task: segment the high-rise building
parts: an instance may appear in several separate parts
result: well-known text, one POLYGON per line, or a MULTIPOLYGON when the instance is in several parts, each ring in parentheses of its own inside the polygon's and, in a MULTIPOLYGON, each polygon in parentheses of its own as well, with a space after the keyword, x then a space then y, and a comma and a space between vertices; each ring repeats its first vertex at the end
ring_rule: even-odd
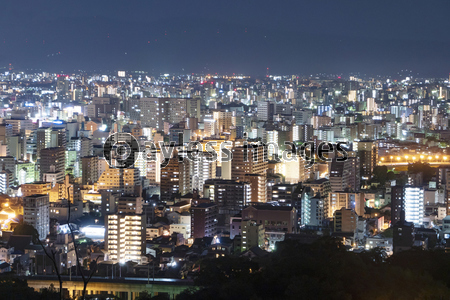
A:
POLYGON ((331 191, 351 191, 352 163, 350 160, 338 161, 335 159, 331 160, 330 175, 329 181, 330 180, 331 191))
POLYGON ((332 218, 333 216, 333 212, 331 208, 329 206, 329 202, 331 189, 330 182, 328 179, 322 178, 324 179, 321 179, 305 182, 303 184, 304 187, 310 187, 315 198, 318 195, 324 199, 324 214, 326 218, 332 218))
POLYGON ((448 215, 450 215, 450 169, 447 169, 444 174, 446 175, 441 177, 445 177, 445 190, 446 194, 445 195, 446 213, 448 215))
POLYGON ((62 75, 58 74, 57 77, 57 82, 56 91, 58 95, 58 97, 66 97, 69 92, 69 80, 68 75, 62 75))
POLYGON ((50 222, 49 213, 50 208, 49 199, 49 195, 41 195, 37 194, 35 195, 27 196, 23 198, 23 207, 24 211, 23 218, 24 222, 34 227, 38 231, 39 235, 39 239, 44 240, 49 233, 49 226, 50 222))
POLYGON ((361 186, 360 179, 361 181, 359 169, 360 171, 360 159, 357 155, 353 157, 348 157, 347 160, 352 163, 351 164, 351 173, 349 177, 350 189, 352 191, 358 192, 361 186))
POLYGON ((50 136, 49 143, 47 146, 47 148, 57 147, 61 147, 65 148, 66 146, 66 130, 64 129, 54 129, 50 131, 50 136))
POLYGON ((44 128, 38 128, 35 133, 36 135, 36 140, 35 142, 36 146, 36 150, 37 158, 38 160, 41 156, 41 150, 49 147, 51 140, 51 128, 47 128, 43 127, 44 128))
POLYGON ((295 194, 295 190, 297 189, 298 185, 296 184, 276 184, 272 186, 271 191, 271 197, 272 201, 277 201, 280 205, 284 205, 288 206, 292 205, 294 199, 293 198, 295 194))
POLYGON ((402 217, 402 215, 404 211, 404 187, 402 186, 392 186, 391 189, 391 224, 394 224, 401 220, 404 215, 402 217))
POLYGON ((276 112, 276 103, 274 102, 264 101, 261 101, 257 102, 257 114, 258 120, 265 121, 269 121, 276 112))
POLYGON ((267 179, 265 175, 255 174, 245 174, 244 177, 244 181, 249 183, 250 185, 251 193, 250 191, 251 197, 251 202, 258 203, 263 203, 267 202, 267 179))
POLYGON ((30 183, 22 184, 21 189, 23 198, 24 197, 31 196, 36 194, 43 195, 48 195, 48 194, 52 188, 51 183, 49 182, 32 182, 34 183, 30 183))
POLYGON ((33 130, 33 123, 31 119, 23 118, 19 118, 13 118, 5 120, 6 123, 11 125, 12 127, 12 134, 19 134, 20 132, 24 132, 28 130, 33 130))
POLYGON ((408 222, 412 222, 415 226, 419 226, 423 225, 424 209, 424 192, 422 187, 418 187, 406 186, 404 192, 404 202, 405 220, 408 222))
POLYGON ((244 220, 248 219, 256 221, 259 224, 263 224, 266 232, 273 231, 277 232, 292 233, 297 233, 297 213, 295 207, 279 206, 274 206, 266 204, 261 205, 254 205, 246 207, 242 212, 242 219, 244 220))
POLYGON ((299 226, 301 227, 305 226, 306 227, 320 227, 323 225, 324 215, 324 198, 319 196, 314 196, 313 193, 307 191, 309 188, 305 188, 307 189, 306 193, 302 193, 301 198, 300 215, 299 226))
POLYGON ((7 194, 9 194, 9 189, 13 182, 13 174, 8 170, 1 170, 0 173, 0 193, 7 194))
POLYGON ((17 176, 16 171, 16 158, 13 156, 0 156, 0 171, 4 170, 8 170, 12 175, 12 179, 15 180, 16 180, 17 176))
POLYGON ((252 220, 242 220, 241 225, 241 239, 242 243, 241 250, 245 251, 253 247, 257 247, 261 248, 264 247, 265 241, 265 234, 264 225, 252 220))
POLYGON ((300 125, 311 124, 312 112, 311 110, 296 110, 298 111, 294 111, 292 114, 295 120, 295 124, 298 125, 300 125))
POLYGON ((268 164, 266 146, 258 144, 256 145, 251 145, 239 147, 233 147, 232 152, 233 158, 231 162, 231 179, 237 181, 249 181, 252 185, 252 190, 257 191, 257 196, 252 196, 256 202, 267 202, 267 174, 268 164))
POLYGON ((360 171, 361 179, 365 180, 369 180, 373 174, 373 170, 376 165, 378 156, 378 151, 376 142, 369 140, 362 140, 364 141, 359 141, 357 146, 358 151, 358 155, 360 158, 360 171))
POLYGON ((246 182, 237 182, 232 180, 212 179, 206 181, 204 185, 204 189, 203 193, 205 198, 209 198, 213 202, 216 204, 219 210, 219 214, 224 214, 230 216, 237 214, 246 206, 250 203, 251 197, 251 193, 250 184, 246 182))
MULTIPOLYGON (((144 98, 146 97, 140 99, 139 105, 140 107, 140 115, 141 125, 144 127, 150 127, 155 128, 158 130, 164 130, 164 121, 172 124, 176 124, 184 121, 187 114, 187 98, 144 98)), ((189 113, 198 108, 198 106, 194 109, 191 102, 189 108, 190 109, 189 113)))
POLYGON ((198 205, 191 207, 191 226, 192 238, 212 237, 216 234, 217 230, 217 222, 218 214, 217 205, 213 203, 202 203, 198 205))
POLYGON ((328 209, 332 215, 337 210, 342 209, 340 208, 352 209, 360 216, 364 216, 364 205, 362 205, 361 201, 364 202, 364 199, 361 199, 362 195, 360 193, 344 192, 331 192, 329 198, 328 209))
POLYGON ((9 139, 8 147, 9 151, 9 154, 14 157, 18 160, 23 160, 27 157, 25 157, 26 153, 26 139, 24 134, 20 134, 12 136, 9 139))
POLYGON ((184 195, 191 192, 190 167, 190 162, 186 159, 182 159, 176 155, 168 160, 168 164, 160 169, 160 177, 161 183, 160 187, 161 201, 170 201, 175 195, 179 193, 182 195, 184 195))
POLYGON ((334 214, 334 231, 337 232, 350 232, 355 233, 357 226, 358 220, 358 216, 355 211, 351 209, 342 208, 340 209, 335 211, 334 214))
POLYGON ((10 138, 13 134, 13 129, 11 124, 9 124, 6 122, 7 123, 0 124, 0 143, 4 144, 2 145, 7 145, 9 141, 9 136, 10 138))
POLYGON ((193 99, 186 99, 186 105, 187 109, 186 110, 189 117, 192 118, 200 119, 201 115, 201 99, 199 98, 195 98, 193 99))
POLYGON ((92 156, 93 152, 93 143, 92 139, 85 137, 72 137, 69 142, 68 145, 68 149, 70 150, 74 150, 78 152, 78 156, 81 157, 92 156))
POLYGON ((216 133, 229 132, 230 128, 233 124, 232 123, 233 112, 229 112, 224 110, 216 110, 214 111, 213 112, 213 118, 215 121, 215 127, 216 125, 215 131, 216 133))
POLYGON ((190 172, 191 182, 191 191, 196 190, 202 195, 203 191, 203 186, 207 180, 216 178, 216 167, 217 163, 216 161, 212 162, 206 158, 209 153, 199 153, 202 154, 199 158, 194 160, 188 160, 190 172))
POLYGON ((399 221, 411 222, 418 227, 423 225, 424 211, 424 191, 422 187, 406 186, 393 186, 391 189, 391 219, 392 225, 399 221))
POLYGON ((397 222, 393 225, 393 252, 396 253, 403 251, 410 250, 414 243, 415 238, 414 231, 414 223, 402 220, 397 222))
POLYGON ((110 260, 122 263, 129 261, 140 262, 143 255, 145 255, 146 231, 146 224, 144 215, 128 214, 112 214, 106 216, 105 247, 109 253, 110 260))
MULTIPOLYGON (((102 190, 98 193, 91 193, 92 198, 97 199, 98 199, 98 195, 100 194, 100 201, 101 211, 102 215, 106 215, 110 214, 117 213, 118 198, 122 195, 120 193, 116 193, 105 190, 102 190)), ((88 192, 84 197, 86 200, 86 195, 90 195, 89 194, 88 192)))
POLYGON ((61 147, 54 147, 50 148, 46 148, 41 150, 40 167, 40 177, 42 181, 45 173, 53 172, 57 173, 57 182, 63 181, 65 174, 65 148, 61 147))
POLYGON ((121 196, 118 198, 117 207, 117 212, 120 214, 142 214, 143 212, 143 198, 139 196, 133 195, 123 195, 125 196, 121 196))
POLYGON ((141 194, 141 181, 139 175, 139 170, 135 168, 128 168, 124 169, 118 168, 110 168, 108 165, 106 169, 102 174, 99 179, 97 185, 99 190, 109 190, 113 192, 120 192, 126 194, 141 194))
POLYGON ((82 166, 82 183, 83 185, 96 183, 99 178, 98 169, 98 157, 96 156, 86 156, 81 158, 82 166))

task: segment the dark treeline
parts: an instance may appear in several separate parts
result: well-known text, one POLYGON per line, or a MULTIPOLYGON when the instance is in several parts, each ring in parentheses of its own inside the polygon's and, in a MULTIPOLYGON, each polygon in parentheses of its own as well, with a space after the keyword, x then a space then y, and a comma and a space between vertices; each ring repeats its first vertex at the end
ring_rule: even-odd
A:
POLYGON ((244 258, 226 257, 201 261, 196 284, 204 287, 196 291, 186 291, 177 298, 181 300, 190 299, 327 299, 351 300, 362 299, 367 300, 398 299, 450 299, 450 254, 440 251, 413 250, 400 253, 385 259, 382 251, 377 250, 361 253, 348 252, 340 242, 329 238, 325 238, 311 245, 303 245, 293 241, 286 241, 279 244, 276 252, 266 258, 249 260, 244 258))
MULTIPOLYGON (((396 254, 388 258, 378 249, 361 253, 350 252, 337 240, 330 238, 324 238, 310 245, 305 245, 291 240, 279 243, 275 252, 262 258, 252 258, 228 256, 215 259, 204 259, 198 262, 199 270, 195 279, 196 288, 188 290, 177 296, 177 300, 228 299, 238 300, 277 299, 289 299, 384 300, 413 300, 450 299, 450 254, 442 250, 428 251, 417 249, 396 254)), ((53 286, 42 292, 37 292, 27 286, 27 282, 3 274, 0 278, 0 299, 30 300, 39 299, 58 299, 58 294, 53 286)), ((145 293, 136 299, 158 299, 145 293)))

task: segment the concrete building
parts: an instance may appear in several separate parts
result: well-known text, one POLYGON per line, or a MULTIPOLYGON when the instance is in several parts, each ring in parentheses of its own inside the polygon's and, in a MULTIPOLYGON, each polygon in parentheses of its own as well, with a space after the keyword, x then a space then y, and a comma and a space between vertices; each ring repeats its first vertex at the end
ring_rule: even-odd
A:
POLYGON ((120 214, 142 214, 143 212, 143 198, 139 196, 133 195, 126 195, 118 197, 117 208, 117 212, 120 214))
POLYGON ((98 157, 96 156, 86 156, 81 158, 82 168, 82 183, 83 185, 96 183, 99 177, 98 170, 98 157))
POLYGON ((249 183, 230 180, 213 179, 205 181, 203 193, 205 198, 209 198, 211 202, 215 203, 217 205, 219 217, 219 226, 225 226, 228 222, 230 217, 239 213, 245 206, 249 205, 251 198, 251 187, 249 183))
POLYGON ((280 205, 291 205, 293 201, 293 197, 297 188, 298 184, 276 184, 272 186, 271 191, 272 195, 271 196, 272 201, 276 201, 280 203, 280 205))
POLYGON ((191 237, 191 224, 170 224, 170 232, 171 234, 176 233, 182 234, 184 238, 186 240, 191 237))
POLYGON ((355 233, 357 228, 358 222, 358 216, 354 210, 350 209, 342 208, 340 209, 335 211, 334 216, 334 232, 336 232, 355 233))
POLYGON ((332 192, 330 194, 328 208, 333 215, 336 210, 343 208, 349 209, 353 209, 359 216, 363 216, 365 212, 364 209, 364 194, 358 193, 347 192, 340 191, 332 192))
POLYGON ((139 170, 135 168, 129 168, 125 169, 117 168, 110 168, 108 165, 105 170, 100 177, 97 184, 99 190, 107 190, 115 192, 120 192, 126 194, 132 194, 136 193, 140 194, 141 186, 141 181, 139 177, 139 170))
POLYGON ((50 191, 52 188, 51 183, 47 182, 33 182, 35 183, 30 183, 22 184, 21 186, 22 196, 25 197, 38 194, 43 195, 48 195, 50 191))
POLYGON ((329 206, 329 202, 331 189, 330 182, 328 179, 323 178, 323 179, 314 180, 306 182, 303 183, 303 187, 310 187, 314 196, 318 195, 319 193, 320 197, 324 198, 324 216, 327 218, 332 218, 333 214, 332 210, 329 206))
POLYGON ((312 193, 305 191, 307 192, 302 193, 301 198, 301 206, 299 210, 300 212, 300 219, 298 223, 300 227, 320 227, 323 225, 324 215, 324 197, 315 197, 312 193))
POLYGON ((191 207, 191 226, 192 238, 212 237, 216 234, 217 228, 217 224, 218 212, 217 205, 213 203, 202 203, 198 205, 191 207))
POLYGON ((255 221, 251 220, 243 220, 241 223, 241 234, 242 244, 241 248, 242 252, 252 248, 253 247, 257 247, 262 248, 265 244, 265 232, 263 224, 259 224, 255 221))
POLYGON ((393 250, 394 254, 403 251, 411 249, 414 243, 415 238, 414 233, 414 223, 401 220, 394 224, 393 229, 393 250))
MULTIPOLYGON (((56 202, 50 202, 50 208, 49 214, 50 218, 58 220, 59 222, 66 223, 68 222, 69 212, 69 207, 68 203, 66 199, 61 200, 56 202)), ((72 221, 77 219, 83 216, 83 201, 74 201, 70 206, 70 218, 72 221)))
POLYGON ((232 152, 233 158, 231 164, 231 179, 238 181, 249 181, 252 185, 252 190, 257 191, 257 195, 252 195, 253 199, 258 201, 251 201, 254 202, 258 202, 265 203, 267 200, 267 174, 268 164, 266 147, 262 145, 249 145, 248 147, 244 146, 240 147, 233 147, 232 152), (249 175, 254 174, 256 175, 249 175))
POLYGON ((175 195, 179 193, 182 195, 184 195, 191 192, 190 168, 190 162, 187 160, 179 161, 179 157, 177 155, 171 158, 170 157, 168 164, 160 169, 161 171, 160 179, 161 181, 160 187, 161 199, 163 201, 168 201, 172 200, 175 195))
POLYGON ((112 261, 123 263, 128 261, 141 262, 141 256, 145 255, 146 232, 146 228, 145 217, 141 215, 131 214, 111 214, 106 217, 105 243, 105 247, 109 253, 109 256, 112 261))
POLYGON ((23 197, 23 207, 24 211, 23 218, 24 222, 34 227, 38 231, 39 235, 39 239, 45 239, 49 233, 49 225, 50 221, 49 214, 50 208, 49 199, 49 195, 36 194, 38 195, 34 195, 23 197))
POLYGON ((422 187, 404 186, 392 186, 391 189, 391 221, 394 225, 398 221, 402 220, 402 216, 404 217, 403 221, 413 222, 416 227, 419 227, 423 225, 424 215, 424 192, 422 187))
POLYGON ((40 173, 41 175, 40 179, 43 180, 44 174, 53 172, 57 173, 57 182, 63 181, 65 174, 65 147, 53 147, 51 148, 45 148, 41 150, 41 155, 39 164, 40 166, 40 173))
POLYGON ((331 163, 329 180, 330 180, 331 191, 344 191, 352 189, 351 183, 352 167, 352 162, 348 160, 342 161, 338 161, 334 158, 331 163))
POLYGON ((404 203, 405 221, 414 223, 414 226, 419 227, 423 225, 424 211, 424 202, 423 187, 414 187, 406 186, 404 192, 404 203))
POLYGON ((263 224, 266 232, 271 231, 289 233, 297 233, 297 213, 295 208, 291 207, 280 206, 262 205, 253 205, 245 208, 242 212, 242 220, 254 220, 259 224, 263 224))
POLYGON ((243 181, 246 174, 252 174, 267 175, 268 164, 266 147, 262 145, 248 145, 248 147, 243 146, 239 147, 234 147, 232 150, 233 157, 232 162, 232 166, 231 175, 233 180, 243 181))
POLYGON ((369 140, 362 140, 357 143, 358 155, 360 158, 360 162, 361 166, 360 170, 361 180, 368 180, 372 177, 373 173, 373 168, 376 166, 378 157, 378 148, 376 142, 369 140))

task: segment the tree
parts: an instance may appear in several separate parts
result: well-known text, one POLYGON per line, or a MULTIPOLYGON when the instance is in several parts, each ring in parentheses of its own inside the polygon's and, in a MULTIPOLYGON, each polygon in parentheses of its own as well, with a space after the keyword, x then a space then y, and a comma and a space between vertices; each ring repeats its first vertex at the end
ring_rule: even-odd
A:
POLYGON ((408 172, 412 174, 416 174, 422 172, 423 174, 423 178, 424 182, 428 182, 429 181, 435 176, 436 176, 436 169, 432 167, 427 163, 419 162, 415 162, 417 163, 409 164, 408 167, 408 172))
POLYGON ((14 230, 13 234, 16 235, 28 235, 32 236, 32 240, 33 244, 38 244, 39 238, 39 234, 35 228, 31 225, 25 223, 24 224, 22 220, 21 222, 14 230))
POLYGON ((168 294, 160 294, 156 296, 151 297, 151 295, 146 291, 142 291, 144 292, 140 292, 138 298, 137 296, 136 300, 169 300, 170 298, 168 294))
POLYGON ((298 241, 288 240, 279 243, 275 252, 257 263, 246 258, 224 257, 201 260, 200 269, 195 283, 202 286, 197 291, 191 290, 186 291, 177 296, 178 300, 195 299, 336 299, 342 300, 359 299, 448 299, 450 295, 450 277, 445 270, 450 267, 450 256, 443 251, 439 253, 420 251, 411 252, 405 251, 386 260, 384 251, 377 249, 361 253, 348 252, 340 240, 328 237, 324 237, 311 244, 302 244, 298 241))
POLYGON ((387 174, 387 180, 390 181, 395 179, 395 173, 392 171, 388 171, 387 174))
POLYGON ((376 166, 375 168, 374 166, 373 173, 376 181, 377 180, 382 185, 384 185, 387 180, 388 177, 387 176, 388 171, 386 166, 376 166))
POLYGON ((2 275, 0 279, 0 299, 28 300, 34 300, 47 299, 54 300, 59 299, 58 293, 51 287, 48 289, 44 289, 41 293, 35 292, 33 288, 29 287, 26 280, 23 280, 6 275, 6 276, 2 275))

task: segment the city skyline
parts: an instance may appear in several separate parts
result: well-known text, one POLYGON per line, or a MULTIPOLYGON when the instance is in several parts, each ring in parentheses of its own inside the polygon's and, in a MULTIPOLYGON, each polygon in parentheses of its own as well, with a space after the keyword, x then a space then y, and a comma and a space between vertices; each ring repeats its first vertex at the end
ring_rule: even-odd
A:
POLYGON ((0 299, 26 300, 189 300, 206 299, 311 300, 450 299, 450 66, 449 55, 450 1, 389 0, 369 1, 339 0, 244 0, 215 1, 150 0, 108 1, 21 0, 3 2, 0 11, 0 299))

